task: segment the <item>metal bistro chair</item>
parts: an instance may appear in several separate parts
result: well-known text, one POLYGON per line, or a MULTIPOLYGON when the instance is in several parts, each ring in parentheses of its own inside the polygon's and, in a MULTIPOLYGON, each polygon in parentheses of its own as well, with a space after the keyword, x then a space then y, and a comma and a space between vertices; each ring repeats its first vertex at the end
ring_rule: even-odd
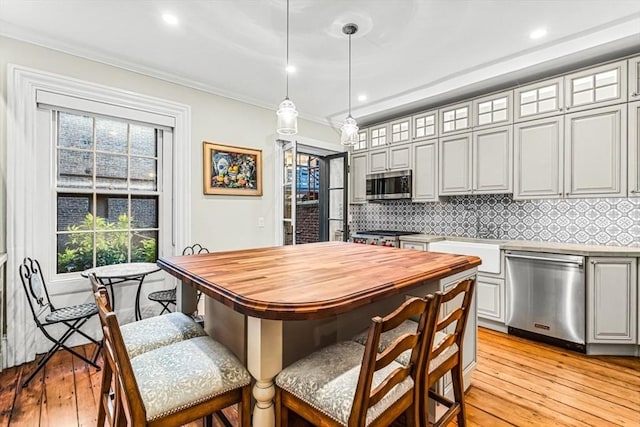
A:
MULTIPOLYGON (((149 300, 157 302, 163 306, 160 314, 171 312, 170 305, 176 306, 177 302, 176 286, 172 289, 151 292, 148 296, 149 300)), ((181 255, 192 255, 196 254, 209 253, 208 249, 196 243, 195 245, 185 247, 181 255)), ((197 301, 199 302, 201 296, 201 292, 197 292, 197 301)))
POLYGON ((57 308, 52 303, 44 280, 39 262, 30 258, 25 258, 23 262, 19 267, 19 274, 36 324, 48 340, 55 343, 39 362, 35 370, 21 386, 25 387, 44 366, 57 350, 63 349, 99 370, 100 366, 96 362, 101 346, 101 342, 94 339, 79 329, 92 317, 98 314, 98 309, 94 302, 65 307, 57 308), (92 361, 64 344, 74 333, 78 333, 97 345, 92 361), (50 334, 47 328, 54 325, 65 325, 68 329, 57 339, 50 334))

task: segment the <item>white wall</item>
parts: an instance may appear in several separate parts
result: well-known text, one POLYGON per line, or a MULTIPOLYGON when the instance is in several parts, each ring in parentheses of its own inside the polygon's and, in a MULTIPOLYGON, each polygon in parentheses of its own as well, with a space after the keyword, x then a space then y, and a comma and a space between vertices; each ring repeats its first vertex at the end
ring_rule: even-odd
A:
MULTIPOLYGON (((6 147, 8 142, 6 132, 7 112, 7 64, 12 63, 182 103, 191 106, 192 120, 192 172, 191 176, 192 206, 192 239, 213 250, 219 250, 273 245, 275 241, 275 216, 274 148, 275 110, 280 99, 274 99, 274 110, 269 110, 147 76, 0 36, 0 167, 2 183, 0 190, 0 225, 0 252, 4 252, 6 247, 6 147), (263 149, 263 197, 236 196, 204 196, 202 192, 202 144, 204 140, 239 146, 263 149), (261 228, 257 226, 259 216, 264 218, 265 226, 261 228)), ((299 120, 299 136, 334 143, 340 151, 339 133, 329 127, 304 120, 299 120)))

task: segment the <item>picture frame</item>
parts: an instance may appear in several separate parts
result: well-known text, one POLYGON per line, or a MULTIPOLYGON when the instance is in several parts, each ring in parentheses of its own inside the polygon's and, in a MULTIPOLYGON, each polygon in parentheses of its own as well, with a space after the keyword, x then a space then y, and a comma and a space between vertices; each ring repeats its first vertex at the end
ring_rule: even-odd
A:
POLYGON ((203 141, 203 191, 205 195, 229 195, 262 196, 262 150, 220 144, 215 142, 203 141))

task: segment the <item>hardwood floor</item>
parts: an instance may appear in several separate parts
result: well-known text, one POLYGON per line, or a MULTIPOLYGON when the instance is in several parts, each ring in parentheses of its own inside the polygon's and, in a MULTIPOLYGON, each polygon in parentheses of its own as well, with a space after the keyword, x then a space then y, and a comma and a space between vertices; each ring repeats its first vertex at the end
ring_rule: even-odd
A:
MULTIPOLYGON (((640 358, 586 356, 480 328, 478 338, 478 366, 472 378, 472 386, 467 393, 468 425, 485 427, 518 426, 640 426, 640 358)), ((36 366, 32 363, 5 370, 0 375, 0 426, 95 426, 100 377, 101 373, 65 353, 59 351, 27 388, 22 389, 21 382, 36 366)), ((225 411, 232 421, 238 420, 234 408, 225 411)), ((89 354, 93 348, 88 346, 81 350, 89 354)), ((196 427, 202 423, 192 423, 189 427, 196 427)))

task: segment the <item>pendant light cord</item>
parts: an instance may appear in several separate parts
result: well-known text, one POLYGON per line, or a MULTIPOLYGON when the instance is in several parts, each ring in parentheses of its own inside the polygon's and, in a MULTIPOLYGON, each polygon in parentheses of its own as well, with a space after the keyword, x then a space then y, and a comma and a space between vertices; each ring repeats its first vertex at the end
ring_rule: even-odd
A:
POLYGON ((289 0, 287 0, 287 8, 286 37, 286 97, 288 100, 288 90, 289 86, 288 82, 289 66, 289 0))
POLYGON ((349 69, 348 90, 348 105, 349 117, 351 117, 351 39, 352 35, 350 33, 349 35, 349 46, 348 50, 349 54, 349 69))

